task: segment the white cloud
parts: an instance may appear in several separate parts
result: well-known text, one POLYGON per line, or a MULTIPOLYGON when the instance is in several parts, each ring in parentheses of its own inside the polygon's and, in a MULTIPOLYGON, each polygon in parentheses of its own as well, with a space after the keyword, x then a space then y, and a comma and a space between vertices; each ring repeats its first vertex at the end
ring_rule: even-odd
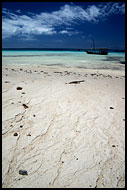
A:
POLYGON ((17 13, 21 13, 21 10, 16 10, 17 13))
POLYGON ((65 30, 63 30, 58 33, 62 34, 69 34, 69 32, 65 30))
POLYGON ((112 15, 115 14, 113 15, 120 14, 125 14, 125 4, 124 3, 122 4, 118 3, 120 2, 111 3, 113 2, 109 2, 105 4, 100 4, 99 6, 101 15, 104 17, 111 15, 112 15))
POLYGON ((86 8, 74 5, 73 3, 62 6, 58 11, 54 11, 50 13, 43 12, 39 14, 31 13, 29 12, 25 15, 21 15, 21 11, 16 9, 15 13, 14 13, 9 10, 5 8, 3 8, 2 13, 3 11, 2 26, 2 38, 8 38, 15 35, 26 36, 26 38, 30 39, 30 36, 35 35, 50 35, 55 34, 57 33, 63 35, 61 34, 68 35, 77 34, 80 32, 74 30, 72 27, 73 26, 80 23, 81 22, 93 22, 95 23, 105 19, 110 15, 115 14, 124 14, 125 12, 125 5, 121 3, 117 2, 113 3, 113 2, 106 3, 102 3, 101 4, 89 6, 86 8), (58 32, 57 31, 59 26, 66 26, 66 28, 71 28, 68 30, 62 30, 58 32))
POLYGON ((101 13, 100 14, 100 9, 94 5, 90 6, 89 8, 87 8, 86 12, 87 10, 87 14, 88 20, 92 21, 96 21, 97 20, 95 19, 99 17, 101 13))
POLYGON ((60 34, 65 34, 70 36, 73 35, 79 34, 81 32, 75 31, 71 31, 64 30, 57 32, 60 34))

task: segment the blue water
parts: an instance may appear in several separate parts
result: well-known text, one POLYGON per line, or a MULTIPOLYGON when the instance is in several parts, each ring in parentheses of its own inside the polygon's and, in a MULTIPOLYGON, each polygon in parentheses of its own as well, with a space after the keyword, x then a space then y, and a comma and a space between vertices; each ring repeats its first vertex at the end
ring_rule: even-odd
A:
POLYGON ((74 67, 90 69, 105 69, 124 70, 125 68, 125 53, 123 52, 111 52, 110 51, 108 55, 100 55, 88 54, 84 51, 62 51, 56 50, 58 51, 52 51, 36 50, 3 50, 2 53, 2 64, 9 64, 14 65, 21 64, 19 65, 25 64, 29 64, 44 65, 51 66, 56 65, 64 67, 74 67))

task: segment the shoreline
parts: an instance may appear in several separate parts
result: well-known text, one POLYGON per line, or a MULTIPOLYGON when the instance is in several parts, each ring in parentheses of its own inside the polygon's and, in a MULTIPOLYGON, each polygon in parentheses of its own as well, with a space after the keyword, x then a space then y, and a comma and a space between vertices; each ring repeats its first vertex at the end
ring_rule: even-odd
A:
POLYGON ((82 67, 72 67, 61 65, 55 64, 57 65, 52 65, 36 64, 38 65, 34 64, 30 65, 31 64, 24 65, 26 64, 12 64, 14 65, 8 64, 4 64, 3 66, 2 64, 2 69, 9 68, 9 66, 12 70, 14 66, 15 69, 25 68, 23 69, 38 69, 39 72, 41 69, 45 69, 47 71, 61 70, 62 72, 68 70, 74 72, 81 72, 88 73, 86 72, 90 73, 95 71, 96 72, 101 72, 106 74, 110 74, 110 73, 114 75, 122 75, 122 73, 125 77, 125 68, 123 69, 124 68, 120 69, 96 69, 96 68, 94 69, 82 67))
POLYGON ((76 68, 59 67, 55 66, 25 65, 7 65, 2 65, 2 119, 2 161, 2 178, 3 188, 12 188, 19 187, 28 188, 32 187, 39 188, 55 188, 68 187, 73 188, 78 187, 87 188, 91 187, 95 188, 111 188, 125 187, 125 71, 111 70, 99 70, 76 68), (27 170, 28 176, 19 174, 19 170, 27 170))

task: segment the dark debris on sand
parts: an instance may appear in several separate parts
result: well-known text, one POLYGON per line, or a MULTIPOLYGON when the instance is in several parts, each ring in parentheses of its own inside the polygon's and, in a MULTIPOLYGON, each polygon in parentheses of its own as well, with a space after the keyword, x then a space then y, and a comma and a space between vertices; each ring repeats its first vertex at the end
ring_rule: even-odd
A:
POLYGON ((21 104, 23 105, 26 110, 28 107, 26 104, 21 104))
POLYGON ((79 81, 72 81, 68 83, 64 83, 67 84, 80 84, 81 82, 85 82, 85 80, 81 80, 79 81))

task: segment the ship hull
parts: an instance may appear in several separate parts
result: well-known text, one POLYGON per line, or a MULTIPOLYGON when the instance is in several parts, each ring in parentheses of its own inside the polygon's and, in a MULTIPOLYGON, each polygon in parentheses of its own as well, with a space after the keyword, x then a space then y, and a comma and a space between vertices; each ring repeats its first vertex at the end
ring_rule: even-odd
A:
POLYGON ((88 55, 89 54, 94 54, 103 55, 107 55, 109 53, 107 52, 98 52, 86 51, 88 55))

